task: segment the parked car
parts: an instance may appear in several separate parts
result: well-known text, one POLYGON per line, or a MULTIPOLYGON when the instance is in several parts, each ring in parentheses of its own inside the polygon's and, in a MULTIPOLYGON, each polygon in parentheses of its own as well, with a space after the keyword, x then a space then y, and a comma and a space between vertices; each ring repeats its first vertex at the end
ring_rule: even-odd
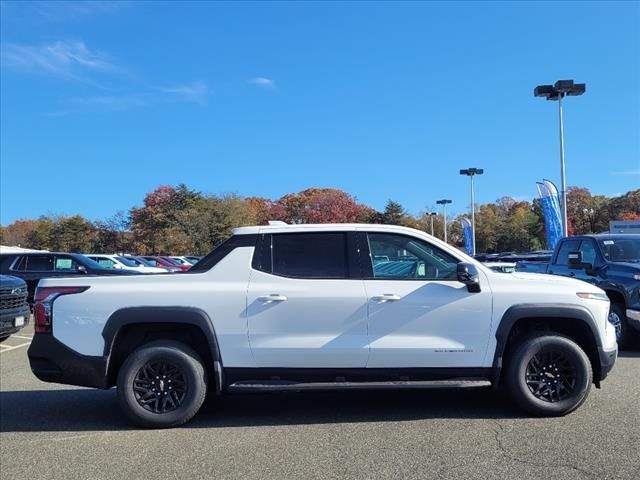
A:
POLYGON ((161 256, 141 256, 137 258, 144 260, 146 260, 155 266, 166 269, 170 271, 186 271, 192 267, 190 266, 181 265, 173 261, 169 257, 161 256))
POLYGON ((31 313, 27 300, 27 285, 23 280, 17 277, 4 275, 0 275, 0 342, 4 341, 12 335, 18 332, 28 324, 31 313))
POLYGON ((6 275, 12 275, 23 279, 27 284, 29 304, 33 304, 36 287, 43 278, 51 278, 75 276, 102 275, 123 275, 130 274, 134 275, 139 272, 107 269, 81 254, 67 253, 39 252, 41 253, 26 253, 0 254, 0 273, 6 275))
POLYGON ((159 257, 151 256, 138 256, 136 258, 150 266, 159 267, 157 268, 162 268, 170 272, 178 272, 183 271, 178 266, 170 262, 159 257))
POLYGON ((484 265, 494 271, 502 273, 511 273, 515 272, 516 263, 510 262, 483 262, 484 265))
POLYGON ((194 265, 197 261, 192 259, 196 257, 178 256, 169 256, 168 258, 182 265, 186 265, 190 267, 194 265))
POLYGON ((451 246, 415 229, 389 225, 331 225, 258 226, 235 229, 233 236, 182 275, 143 275, 126 279, 90 278, 47 279, 38 287, 35 314, 36 334, 28 352, 32 370, 40 380, 101 388, 116 386, 120 405, 132 420, 144 426, 167 427, 183 424, 199 411, 207 392, 336 388, 382 388, 504 385, 517 404, 534 415, 561 416, 578 408, 586 400, 593 382, 598 388, 618 358, 615 330, 607 320, 610 300, 600 288, 569 278, 496 273, 451 246))
POLYGON ((184 258, 194 265, 200 260, 204 257, 200 256, 185 256, 184 258))
POLYGON ((124 256, 104 254, 86 254, 84 255, 93 260, 105 268, 111 269, 130 270, 136 271, 142 273, 165 273, 168 271, 162 268, 149 266, 141 262, 136 262, 124 256))

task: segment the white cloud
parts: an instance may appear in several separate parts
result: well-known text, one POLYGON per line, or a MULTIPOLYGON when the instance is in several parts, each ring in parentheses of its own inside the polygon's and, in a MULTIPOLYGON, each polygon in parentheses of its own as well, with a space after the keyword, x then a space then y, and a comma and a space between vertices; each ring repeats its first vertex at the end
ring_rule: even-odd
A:
POLYGON ((274 90, 276 88, 274 80, 264 77, 256 77, 249 80, 249 83, 257 86, 262 88, 274 90))
POLYGON ((82 41, 71 42, 59 41, 51 43, 38 45, 31 45, 8 43, 3 43, 0 48, 0 62, 3 68, 8 68, 35 72, 70 78, 81 79, 87 72, 116 72, 121 70, 109 60, 107 56, 90 50, 82 41))
POLYGON ((610 173, 613 175, 628 176, 640 176, 640 167, 639 169, 623 171, 618 171, 610 173))
POLYGON ((162 92, 170 96, 174 96, 183 100, 197 103, 202 105, 206 103, 206 99, 208 94, 208 87, 204 82, 198 81, 189 83, 176 85, 158 89, 162 92))

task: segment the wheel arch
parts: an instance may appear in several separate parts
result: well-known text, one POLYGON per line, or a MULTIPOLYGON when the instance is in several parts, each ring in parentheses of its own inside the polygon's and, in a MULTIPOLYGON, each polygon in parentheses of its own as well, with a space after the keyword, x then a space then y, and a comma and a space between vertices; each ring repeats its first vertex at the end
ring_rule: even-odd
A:
POLYGON ((504 314, 496 331, 496 350, 494 356, 493 366, 494 376, 492 380, 496 386, 500 383, 504 359, 508 357, 513 346, 523 337, 536 331, 557 333, 568 337, 577 343, 585 352, 589 358, 592 366, 596 386, 599 386, 599 380, 601 376, 601 366, 599 354, 599 350, 602 346, 596 323, 589 311, 581 305, 549 304, 544 305, 528 304, 511 306, 504 314))
POLYGON ((137 347, 155 340, 164 339, 181 341, 192 348, 201 356, 206 368, 209 372, 215 372, 215 390, 219 392, 222 386, 222 362, 216 334, 211 319, 205 311, 194 307, 166 307, 145 306, 125 308, 115 311, 108 319, 102 332, 104 343, 104 351, 103 355, 107 363, 106 369, 108 383, 113 385, 119 369, 127 355, 137 347))

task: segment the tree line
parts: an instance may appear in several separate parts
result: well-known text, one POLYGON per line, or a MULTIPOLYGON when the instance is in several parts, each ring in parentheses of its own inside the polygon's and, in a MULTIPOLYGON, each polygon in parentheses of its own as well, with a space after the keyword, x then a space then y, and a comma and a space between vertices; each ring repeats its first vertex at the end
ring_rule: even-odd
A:
MULTIPOLYGON (((0 244, 28 248, 72 252, 122 252, 142 254, 205 254, 231 234, 231 229, 238 226, 264 224, 269 220, 280 220, 290 223, 337 223, 354 222, 392 224, 416 228, 431 234, 431 208, 412 216, 399 202, 389 200, 382 212, 356 201, 355 197, 341 190, 326 188, 310 188, 301 192, 288 194, 276 200, 257 197, 243 197, 236 195, 208 195, 179 185, 159 187, 145 196, 143 204, 126 212, 119 212, 104 220, 92 221, 80 215, 46 215, 36 219, 19 219, 6 226, 0 226, 0 244)), ((478 252, 525 251, 545 248, 544 220, 539 199, 532 202, 503 197, 492 203, 476 206, 476 243, 478 252)), ((570 234, 595 233, 609 230, 609 220, 640 220, 640 189, 615 197, 592 195, 587 188, 570 187, 567 205, 570 234)), ((449 243, 462 247, 464 241, 459 220, 467 213, 448 219, 447 231, 449 243)), ((434 234, 443 238, 443 216, 439 213, 433 217, 434 234)))

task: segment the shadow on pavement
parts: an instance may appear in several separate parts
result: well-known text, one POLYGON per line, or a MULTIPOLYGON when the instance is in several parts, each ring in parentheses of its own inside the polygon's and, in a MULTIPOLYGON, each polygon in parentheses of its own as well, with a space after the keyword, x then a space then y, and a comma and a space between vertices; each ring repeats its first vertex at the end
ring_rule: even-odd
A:
MULTIPOLYGON (((221 397, 210 396, 198 414, 187 424, 185 428, 214 428, 366 422, 395 421, 407 421, 437 418, 463 419, 510 418, 522 417, 522 413, 510 404, 503 396, 488 389, 469 390, 426 390, 258 393, 231 394, 221 397)), ((97 431, 134 430, 138 428, 128 422, 117 405, 116 390, 67 389, 61 390, 11 391, 0 392, 0 432, 97 431)))

